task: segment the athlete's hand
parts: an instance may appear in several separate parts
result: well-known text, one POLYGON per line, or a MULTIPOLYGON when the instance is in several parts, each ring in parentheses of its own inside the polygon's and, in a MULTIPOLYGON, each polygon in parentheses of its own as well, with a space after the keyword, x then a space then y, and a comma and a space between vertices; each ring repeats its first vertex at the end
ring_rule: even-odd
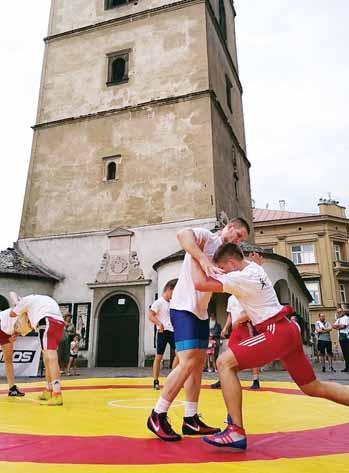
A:
POLYGON ((159 325, 157 325, 158 332, 162 333, 164 330, 164 326, 161 322, 159 325))
POLYGON ((223 274, 223 272, 221 269, 214 265, 215 264, 211 261, 204 255, 199 261, 200 267, 207 277, 213 277, 213 278, 218 274, 223 274))
POLYGON ((264 257, 258 253, 254 252, 248 256, 248 260, 252 261, 261 266, 263 265, 264 261, 264 257))

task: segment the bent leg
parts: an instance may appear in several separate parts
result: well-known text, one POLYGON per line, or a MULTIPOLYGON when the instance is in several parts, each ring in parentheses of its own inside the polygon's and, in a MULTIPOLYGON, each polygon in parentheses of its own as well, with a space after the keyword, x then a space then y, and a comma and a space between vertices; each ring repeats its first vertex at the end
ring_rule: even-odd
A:
POLYGON ((58 355, 56 350, 47 349, 49 350, 44 350, 43 354, 46 372, 47 374, 46 380, 47 378, 48 383, 52 383, 52 388, 54 392, 61 392, 60 381, 60 372, 58 360, 58 355))
POLYGON ((229 349, 217 358, 217 366, 221 383, 222 391, 227 410, 230 415, 234 420, 234 424, 238 425, 239 427, 243 427, 242 404, 242 391, 240 381, 238 375, 238 362, 233 352, 229 349))
POLYGON ((177 353, 179 361, 178 365, 175 369, 171 371, 166 380, 162 393, 162 398, 171 403, 176 397, 186 381, 189 377, 197 364, 197 359, 200 354, 200 349, 192 349, 183 351, 177 353))
POLYGON ((202 373, 206 358, 206 350, 198 349, 197 348, 196 353, 195 363, 191 372, 184 384, 185 396, 186 401, 193 402, 198 402, 201 388, 202 373))
POLYGON ((312 397, 317 397, 327 399, 336 403, 343 405, 349 406, 349 387, 333 382, 324 382, 317 379, 310 383, 300 386, 300 389, 306 394, 312 397))

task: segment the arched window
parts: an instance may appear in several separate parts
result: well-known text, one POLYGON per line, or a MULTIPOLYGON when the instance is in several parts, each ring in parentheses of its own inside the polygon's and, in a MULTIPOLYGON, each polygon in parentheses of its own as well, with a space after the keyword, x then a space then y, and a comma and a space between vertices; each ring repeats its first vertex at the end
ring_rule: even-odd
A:
POLYGON ((128 81, 128 72, 129 54, 129 50, 126 50, 115 53, 108 54, 108 76, 107 85, 113 85, 127 81, 128 81))
POLYGON ((116 59, 115 59, 112 64, 112 82, 119 82, 125 79, 126 63, 125 59, 121 57, 120 57, 116 59))
POLYGON ((227 34, 226 15, 224 1, 225 0, 219 0, 219 23, 221 31, 222 34, 225 41, 227 40, 227 34))
POLYGON ((117 167, 115 162, 113 161, 109 163, 107 169, 107 180, 115 180, 116 178, 116 173, 117 167))

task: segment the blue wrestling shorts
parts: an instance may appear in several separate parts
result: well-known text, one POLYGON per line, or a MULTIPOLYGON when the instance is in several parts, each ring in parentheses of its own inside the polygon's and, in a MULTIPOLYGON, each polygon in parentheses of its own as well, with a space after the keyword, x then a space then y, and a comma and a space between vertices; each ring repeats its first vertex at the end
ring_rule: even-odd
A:
POLYGON ((188 311, 172 309, 170 309, 170 314, 171 322, 174 328, 174 334, 176 350, 178 352, 193 349, 207 349, 209 336, 209 320, 201 320, 194 314, 188 311))

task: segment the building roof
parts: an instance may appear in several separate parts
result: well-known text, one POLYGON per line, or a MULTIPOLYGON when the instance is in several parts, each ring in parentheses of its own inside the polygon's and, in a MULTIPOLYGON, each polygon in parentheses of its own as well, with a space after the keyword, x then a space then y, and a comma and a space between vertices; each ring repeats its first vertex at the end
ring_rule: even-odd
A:
POLYGON ((49 272, 37 265, 33 263, 21 253, 19 249, 15 248, 9 248, 3 251, 0 251, 0 275, 11 275, 19 277, 28 277, 51 280, 52 281, 58 281, 59 277, 49 272))
POLYGON ((283 210, 261 209, 253 209, 253 222, 255 223, 269 221, 282 220, 295 219, 307 217, 319 217, 319 214, 315 213, 292 212, 283 210))

